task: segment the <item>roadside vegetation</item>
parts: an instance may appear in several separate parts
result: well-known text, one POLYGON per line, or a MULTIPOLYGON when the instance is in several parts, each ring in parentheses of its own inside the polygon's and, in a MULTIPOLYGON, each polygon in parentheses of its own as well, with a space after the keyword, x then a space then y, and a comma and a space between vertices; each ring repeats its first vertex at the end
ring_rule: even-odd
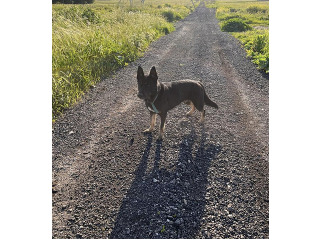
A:
POLYGON ((255 1, 233 0, 218 0, 212 3, 207 2, 206 6, 209 7, 216 8, 216 16, 220 23, 222 31, 230 32, 235 37, 240 40, 246 50, 248 55, 257 66, 261 70, 268 73, 269 71, 269 1, 255 1))
POLYGON ((134 2, 114 0, 97 0, 92 4, 52 4, 52 11, 52 115, 54 121, 67 108, 76 102, 89 88, 94 86, 99 81, 109 75, 117 69, 126 65, 141 56, 151 42, 166 34, 174 31, 174 22, 187 16, 194 8, 191 0, 163 0, 145 1, 143 5, 140 1, 134 2))

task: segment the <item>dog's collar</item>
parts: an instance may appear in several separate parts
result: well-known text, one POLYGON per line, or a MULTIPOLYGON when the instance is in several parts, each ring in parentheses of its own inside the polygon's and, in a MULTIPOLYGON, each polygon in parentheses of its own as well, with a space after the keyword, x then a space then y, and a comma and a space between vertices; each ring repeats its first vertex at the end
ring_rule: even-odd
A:
POLYGON ((159 92, 157 92, 157 94, 153 101, 151 102, 152 110, 148 105, 148 109, 153 112, 158 114, 159 112, 155 106, 154 103, 156 100, 159 94, 159 92))

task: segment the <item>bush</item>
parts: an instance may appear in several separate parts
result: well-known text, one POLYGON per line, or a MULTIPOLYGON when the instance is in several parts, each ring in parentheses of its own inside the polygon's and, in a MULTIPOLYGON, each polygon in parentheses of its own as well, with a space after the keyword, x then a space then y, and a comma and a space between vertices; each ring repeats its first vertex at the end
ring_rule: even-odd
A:
POLYGON ((269 72, 269 35, 267 34, 263 35, 259 35, 254 38, 252 42, 251 51, 248 52, 251 57, 253 58, 253 62, 258 65, 258 68, 267 72, 269 72))
POLYGON ((82 18, 83 18, 89 22, 92 23, 98 23, 100 22, 100 18, 98 14, 92 9, 90 8, 88 8, 84 10, 82 14, 82 18))
POLYGON ((168 22, 171 22, 180 20, 182 18, 180 14, 176 13, 171 10, 167 10, 167 11, 162 12, 162 16, 164 16, 168 22))
POLYGON ((252 46, 252 49, 254 52, 263 53, 265 52, 265 49, 268 44, 268 36, 266 35, 259 35, 255 38, 254 38, 252 46))
POLYGON ((171 11, 166 11, 161 14, 166 18, 168 22, 173 22, 174 17, 174 13, 171 11))
POLYGON ((221 26, 222 31, 229 32, 241 32, 245 31, 250 30, 253 28, 250 26, 242 20, 238 18, 233 18, 221 23, 223 24, 221 26))
POLYGON ((269 73, 269 53, 265 54, 258 54, 253 57, 252 58, 252 62, 256 64, 258 67, 258 69, 265 71, 267 73, 269 73))
POLYGON ((251 57, 253 62, 258 65, 258 69, 264 70, 264 71, 268 73, 269 71, 269 35, 268 33, 262 34, 251 33, 250 35, 244 36, 240 39, 244 44, 245 48, 247 51, 249 57, 251 57))

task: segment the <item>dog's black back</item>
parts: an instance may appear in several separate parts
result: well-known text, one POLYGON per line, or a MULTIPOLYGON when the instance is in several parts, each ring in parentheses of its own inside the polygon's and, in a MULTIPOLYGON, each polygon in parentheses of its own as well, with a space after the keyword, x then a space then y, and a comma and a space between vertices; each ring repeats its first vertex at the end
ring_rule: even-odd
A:
POLYGON ((147 105, 151 103, 155 100, 154 104, 160 112, 166 112, 173 108, 182 102, 187 101, 191 101, 197 109, 197 110, 202 111, 205 104, 213 107, 218 108, 216 104, 210 100, 206 94, 203 86, 201 82, 192 80, 182 80, 176 81, 159 83, 155 67, 152 68, 149 75, 145 76, 141 67, 139 65, 138 70, 137 78, 138 80, 138 97, 145 100, 147 105))

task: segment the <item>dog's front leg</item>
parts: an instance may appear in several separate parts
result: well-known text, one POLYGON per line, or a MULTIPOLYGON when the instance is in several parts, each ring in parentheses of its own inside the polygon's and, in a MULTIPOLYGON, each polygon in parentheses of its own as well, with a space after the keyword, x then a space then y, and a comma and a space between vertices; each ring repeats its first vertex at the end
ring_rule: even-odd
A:
POLYGON ((156 119, 156 114, 152 112, 150 112, 150 122, 151 120, 150 127, 142 132, 147 133, 153 131, 155 125, 156 119))
POLYGON ((165 122, 167 114, 165 111, 165 113, 161 113, 160 115, 161 119, 160 129, 160 133, 158 138, 160 141, 163 137, 165 125, 165 122))
POLYGON ((199 122, 201 123, 199 124, 203 124, 204 122, 205 114, 205 110, 202 110, 201 113, 201 117, 199 122))

